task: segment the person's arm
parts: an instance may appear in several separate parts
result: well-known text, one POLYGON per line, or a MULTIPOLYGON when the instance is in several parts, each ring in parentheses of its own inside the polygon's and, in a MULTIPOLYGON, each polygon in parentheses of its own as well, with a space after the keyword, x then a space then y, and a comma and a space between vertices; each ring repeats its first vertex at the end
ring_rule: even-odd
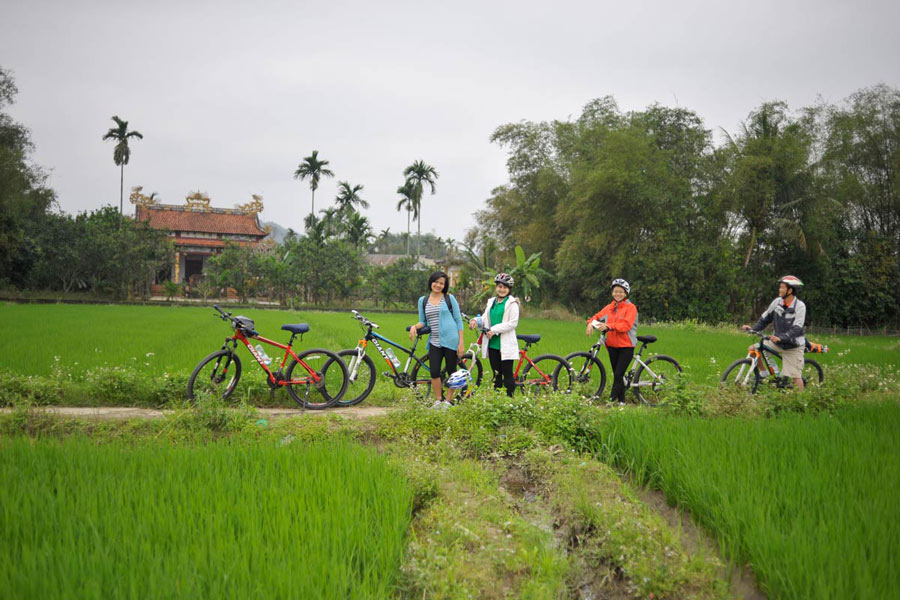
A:
POLYGON ((774 309, 779 299, 775 299, 769 306, 759 319, 751 328, 753 331, 762 331, 773 321, 774 315, 774 309))
POLYGON ((417 330, 423 327, 426 319, 424 309, 424 296, 419 299, 419 302, 417 303, 418 309, 418 315, 419 321, 411 327, 409 332, 409 336, 411 340, 415 341, 417 334, 417 330))
POLYGON ((452 316, 456 324, 458 332, 458 345, 457 352, 460 357, 464 352, 464 328, 461 314, 458 303, 452 294, 448 294, 451 306, 450 307, 452 316))

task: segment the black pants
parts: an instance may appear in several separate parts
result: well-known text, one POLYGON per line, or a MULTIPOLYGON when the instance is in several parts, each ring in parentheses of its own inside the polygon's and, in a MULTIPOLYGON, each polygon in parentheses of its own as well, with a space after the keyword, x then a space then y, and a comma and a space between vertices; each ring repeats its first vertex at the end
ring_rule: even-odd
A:
POLYGON ((430 377, 433 379, 441 379, 441 364, 443 358, 448 376, 457 370, 458 360, 457 350, 429 344, 429 359, 430 377))
POLYGON ((493 374, 494 389, 506 388, 508 397, 512 397, 515 390, 513 371, 514 360, 501 360, 501 350, 492 348, 488 348, 488 355, 493 374))
POLYGON ((613 378, 610 399, 612 401, 625 402, 625 397, 624 376, 633 357, 634 353, 634 347, 629 347, 615 348, 607 346, 611 364, 613 378))

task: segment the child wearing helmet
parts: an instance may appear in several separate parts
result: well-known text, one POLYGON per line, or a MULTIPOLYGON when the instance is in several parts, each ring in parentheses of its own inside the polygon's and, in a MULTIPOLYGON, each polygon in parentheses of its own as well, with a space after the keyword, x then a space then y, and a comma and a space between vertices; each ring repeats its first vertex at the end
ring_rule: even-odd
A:
POLYGON ((519 317, 519 302, 511 293, 515 279, 507 273, 501 272, 495 276, 495 295, 489 299, 482 315, 470 321, 470 328, 480 327, 486 330, 485 337, 482 343, 482 357, 488 357, 493 373, 494 388, 499 389, 505 386, 508 396, 512 396, 515 389, 513 370, 514 361, 519 357, 519 348, 515 330, 519 317))
POLYGON ((606 334, 606 345, 609 355, 613 375, 610 401, 625 404, 624 375, 633 357, 637 338, 636 333, 638 313, 636 306, 627 298, 630 293, 630 285, 625 279, 615 278, 610 285, 612 301, 587 320, 586 336, 596 330, 606 334))
MULTIPOLYGON (((752 327, 748 325, 741 326, 746 331, 761 331, 773 322, 774 334, 764 342, 766 347, 780 354, 782 358, 782 377, 793 379, 795 389, 803 391, 802 371, 804 363, 804 352, 806 347, 805 330, 806 304, 795 295, 805 285, 798 277, 787 275, 778 280, 778 297, 772 301, 756 323, 752 327)), ((765 377, 764 365, 760 361, 760 376, 765 377)))

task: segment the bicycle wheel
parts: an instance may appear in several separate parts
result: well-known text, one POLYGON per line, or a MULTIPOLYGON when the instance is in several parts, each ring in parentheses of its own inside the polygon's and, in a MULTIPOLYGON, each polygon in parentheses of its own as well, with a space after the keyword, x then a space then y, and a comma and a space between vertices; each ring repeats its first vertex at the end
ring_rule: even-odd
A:
POLYGON ((428 356, 424 355, 420 357, 411 356, 410 375, 408 380, 409 386, 415 393, 419 397, 425 398, 431 391, 430 367, 428 364, 428 356))
POLYGON ((817 361, 810 359, 805 359, 802 374, 802 378, 805 386, 814 386, 821 385, 824 380, 824 373, 822 368, 817 361))
POLYGON ((195 367, 188 381, 186 398, 191 401, 196 400, 197 395, 204 394, 219 399, 226 399, 232 394, 238 383, 241 375, 241 362, 236 353, 229 349, 222 349, 208 355, 195 367))
POLYGON ((297 356, 300 362, 293 359, 286 369, 285 376, 286 380, 310 378, 310 383, 286 385, 288 392, 293 399, 304 408, 314 410, 329 408, 341 400, 348 388, 348 378, 347 369, 344 363, 338 355, 330 351, 322 349, 309 349, 297 356), (311 381, 313 372, 318 375, 319 379, 318 383, 311 381), (294 375, 295 367, 298 372, 294 375))
POLYGON ((374 364, 370 357, 364 353, 360 358, 356 349, 347 349, 337 353, 345 363, 348 371, 348 386, 343 398, 336 403, 339 406, 353 406, 363 401, 371 392, 375 385, 376 373, 374 364))
POLYGON ((666 392, 671 389, 674 381, 683 370, 674 358, 664 355, 656 355, 646 361, 646 368, 642 364, 638 369, 635 374, 632 386, 637 396, 641 402, 653 406, 660 405, 666 401, 666 392))
POLYGON ((573 386, 573 376, 569 363, 561 356, 549 354, 539 356, 525 366, 516 385, 521 385, 524 392, 530 394, 539 394, 555 392, 571 393, 573 386))
POLYGON ((724 372, 720 380, 720 385, 732 387, 736 387, 748 389, 752 392, 756 390, 755 381, 757 376, 753 367, 751 359, 745 358, 734 361, 724 372))
MULTIPOLYGON (((482 364, 479 358, 471 352, 466 352, 459 361, 458 369, 466 369, 470 372, 472 379, 467 386, 458 391, 457 397, 469 397, 474 393, 476 388, 481 385, 483 374, 482 364)), ((446 367, 442 371, 442 382, 445 382, 451 373, 447 372, 446 367)))
POLYGON ((568 355, 564 358, 571 365, 572 373, 572 393, 589 400, 600 398, 606 383, 606 374, 604 366, 599 359, 588 352, 576 352, 568 355))

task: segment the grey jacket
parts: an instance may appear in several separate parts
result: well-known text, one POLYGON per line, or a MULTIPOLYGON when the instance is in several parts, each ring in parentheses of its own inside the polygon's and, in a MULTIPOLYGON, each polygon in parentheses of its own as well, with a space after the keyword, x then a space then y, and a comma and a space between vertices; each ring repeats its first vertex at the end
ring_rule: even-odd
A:
POLYGON ((762 331, 769 324, 774 322, 774 333, 780 340, 777 345, 785 349, 795 348, 801 346, 805 346, 805 331, 806 305, 796 296, 790 307, 785 306, 782 298, 778 297, 772 302, 753 327, 757 331, 762 331))

